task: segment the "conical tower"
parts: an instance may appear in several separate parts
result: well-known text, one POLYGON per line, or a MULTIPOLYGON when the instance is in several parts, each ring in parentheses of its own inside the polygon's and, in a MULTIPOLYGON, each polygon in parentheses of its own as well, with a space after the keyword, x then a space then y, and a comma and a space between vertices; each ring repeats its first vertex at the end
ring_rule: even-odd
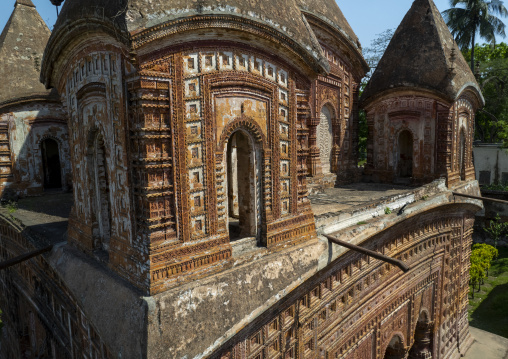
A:
POLYGON ((480 89, 441 15, 432 0, 416 0, 399 26, 361 98, 361 105, 367 111, 370 128, 368 143, 368 156, 366 173, 372 180, 381 182, 424 183, 443 176, 447 176, 449 185, 474 176, 471 151, 475 112, 484 102, 480 89))
POLYGON ((31 0, 16 0, 15 8, 0 37, 0 76, 2 80, 0 84, 0 106, 13 102, 17 102, 21 99, 34 98, 57 98, 55 91, 46 90, 44 86, 39 80, 39 76, 43 53, 51 33, 48 27, 40 16, 31 0))
POLYGON ((67 188, 70 171, 68 153, 66 117, 61 106, 59 95, 56 89, 48 90, 39 80, 43 54, 51 32, 37 11, 31 0, 17 0, 14 4, 14 10, 0 36, 0 118, 0 189, 4 197, 21 196, 39 194, 44 190, 45 184, 59 188, 67 188), (47 159, 55 155, 54 164, 49 164, 47 159), (51 137, 51 144, 44 142, 51 137), (48 153, 46 145, 51 147, 48 153))

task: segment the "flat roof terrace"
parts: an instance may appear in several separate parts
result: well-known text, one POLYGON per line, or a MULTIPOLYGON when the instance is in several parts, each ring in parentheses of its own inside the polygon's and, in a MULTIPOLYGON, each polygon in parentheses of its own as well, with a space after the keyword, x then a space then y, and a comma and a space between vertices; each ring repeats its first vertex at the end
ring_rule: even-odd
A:
POLYGON ((42 196, 22 198, 18 200, 17 204, 11 203, 4 204, 1 210, 4 216, 11 215, 14 222, 29 230, 30 232, 35 234, 48 244, 54 244, 67 241, 67 236, 68 220, 73 201, 73 197, 72 193, 53 192, 48 192, 42 196))
POLYGON ((408 204, 412 203, 421 198, 436 192, 441 185, 444 188, 444 181, 436 181, 431 184, 420 187, 414 187, 392 184, 366 183, 361 182, 325 189, 320 192, 309 195, 311 206, 315 216, 317 230, 318 234, 328 234, 373 218, 393 212, 398 211, 408 204))
MULTIPOLYGON (((385 213, 385 208, 390 208, 390 211, 396 211, 408 203, 416 201, 414 196, 418 197, 417 193, 422 192, 423 186, 418 188, 391 184, 363 183, 355 183, 334 188, 329 188, 317 193, 310 194, 312 209, 315 215, 318 234, 329 233, 385 213), (328 228, 331 224, 333 228, 328 228)), ((48 242, 53 244, 66 241, 67 235, 68 219, 73 201, 72 193, 49 192, 42 196, 23 198, 18 201, 16 206, 5 204, 1 210, 5 215, 11 215, 15 221, 31 231, 45 238, 48 242)))

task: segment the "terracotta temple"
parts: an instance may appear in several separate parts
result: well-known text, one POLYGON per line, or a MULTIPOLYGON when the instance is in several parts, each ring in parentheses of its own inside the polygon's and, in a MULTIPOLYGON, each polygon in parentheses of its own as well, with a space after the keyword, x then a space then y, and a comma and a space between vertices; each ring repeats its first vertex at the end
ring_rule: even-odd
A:
POLYGON ((0 305, 4 326, 0 333, 0 358, 140 358, 288 359, 292 358, 453 359, 462 357, 472 343, 467 317, 469 261, 474 213, 483 207, 481 201, 454 196, 452 192, 479 195, 472 157, 474 113, 485 104, 475 79, 432 0, 414 0, 360 98, 361 81, 369 70, 358 39, 334 0, 195 0, 66 0, 51 34, 30 0, 11 0, 15 9, 0 38, 0 188, 4 202, 17 201, 18 210, 0 209, 0 305), (406 263, 409 271, 331 242, 325 234, 406 263), (358 167, 359 109, 366 111, 368 128, 366 167, 358 167), (7 267, 5 262, 29 253, 31 258, 7 267))

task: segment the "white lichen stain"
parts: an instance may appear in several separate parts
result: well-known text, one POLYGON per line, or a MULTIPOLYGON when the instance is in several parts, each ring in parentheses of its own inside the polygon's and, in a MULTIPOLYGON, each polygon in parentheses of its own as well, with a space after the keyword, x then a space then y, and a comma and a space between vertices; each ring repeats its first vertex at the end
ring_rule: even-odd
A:
POLYGON ((209 303, 217 298, 226 296, 226 289, 229 285, 226 283, 218 283, 218 284, 206 287, 202 286, 184 292, 179 296, 177 301, 173 305, 175 315, 175 319, 186 317, 189 314, 196 311, 201 303, 205 301, 209 303))

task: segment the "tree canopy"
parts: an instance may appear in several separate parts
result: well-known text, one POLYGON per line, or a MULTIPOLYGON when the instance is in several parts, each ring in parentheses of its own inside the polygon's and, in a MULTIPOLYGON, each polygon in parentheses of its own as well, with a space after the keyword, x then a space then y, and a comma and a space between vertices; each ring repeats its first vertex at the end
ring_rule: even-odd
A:
MULTIPOLYGON (((501 43, 494 46, 489 44, 475 45, 476 60, 479 65, 476 70, 477 74, 477 79, 485 99, 485 107, 477 112, 475 120, 475 140, 487 143, 498 143, 503 142, 508 146, 508 47, 506 43, 501 43)), ((467 61, 471 59, 471 50, 464 50, 463 54, 467 61)))
POLYGON ((505 25, 501 19, 495 15, 505 17, 508 15, 508 11, 500 0, 492 0, 488 1, 482 0, 450 0, 451 8, 442 12, 449 28, 457 43, 462 50, 471 49, 471 68, 474 73, 475 65, 475 51, 476 37, 478 36, 488 43, 495 44, 497 34, 505 38, 505 25))

